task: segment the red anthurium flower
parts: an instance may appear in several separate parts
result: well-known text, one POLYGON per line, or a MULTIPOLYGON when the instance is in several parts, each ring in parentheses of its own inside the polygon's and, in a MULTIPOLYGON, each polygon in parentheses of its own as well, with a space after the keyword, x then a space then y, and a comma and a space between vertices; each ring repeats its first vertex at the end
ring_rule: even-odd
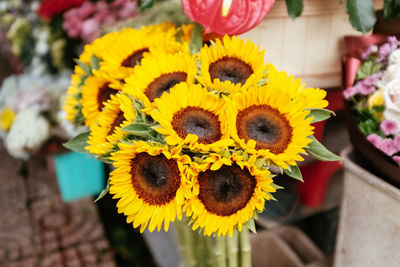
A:
POLYGON ((42 0, 40 4, 38 11, 39 16, 45 19, 50 19, 55 15, 62 13, 62 12, 77 6, 79 6, 84 2, 88 0, 42 0))
POLYGON ((187 16, 192 20, 202 25, 206 32, 215 32, 222 35, 228 34, 233 35, 244 33, 259 24, 272 7, 275 1, 276 0, 182 0, 182 6, 187 16))

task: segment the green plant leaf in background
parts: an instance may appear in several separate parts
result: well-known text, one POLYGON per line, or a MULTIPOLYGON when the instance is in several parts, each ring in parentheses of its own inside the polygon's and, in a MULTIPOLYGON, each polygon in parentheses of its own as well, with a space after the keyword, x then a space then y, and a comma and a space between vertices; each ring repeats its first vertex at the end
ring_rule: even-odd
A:
POLYGON ((354 29, 363 33, 364 34, 370 31, 373 27, 376 21, 376 17, 374 8, 371 0, 347 0, 347 14, 348 12, 350 22, 354 29))
POLYGON ((370 60, 365 62, 359 67, 359 68, 356 75, 356 80, 358 80, 366 78, 371 76, 372 74, 377 73, 381 70, 382 66, 381 64, 373 62, 374 61, 370 60))
POLYGON ((392 19, 399 17, 400 17, 400 0, 384 0, 383 17, 385 20, 392 19))
POLYGON ((303 0, 285 0, 287 8, 288 15, 294 20, 295 18, 300 16, 302 14, 303 8, 303 0))
POLYGON ((289 168, 283 170, 285 174, 295 179, 303 182, 303 180, 301 172, 298 166, 299 165, 294 165, 296 166, 289 166, 289 168))
POLYGON ((87 131, 76 136, 69 140, 67 143, 63 144, 63 146, 72 151, 79 153, 88 153, 88 151, 84 148, 88 145, 87 142, 89 139, 90 131, 87 131))
POLYGON ((310 108, 309 110, 311 111, 307 118, 309 117, 313 117, 313 119, 311 123, 313 123, 325 120, 331 117, 331 115, 334 115, 335 117, 335 113, 334 112, 327 109, 319 108, 310 108))
POLYGON ((147 9, 153 7, 153 5, 157 2, 161 0, 139 0, 139 5, 141 13, 142 12, 147 9))
POLYGON ((330 151, 326 148, 313 136, 309 136, 313 141, 310 143, 306 149, 307 153, 314 158, 318 160, 325 161, 339 161, 343 160, 343 159, 330 151))

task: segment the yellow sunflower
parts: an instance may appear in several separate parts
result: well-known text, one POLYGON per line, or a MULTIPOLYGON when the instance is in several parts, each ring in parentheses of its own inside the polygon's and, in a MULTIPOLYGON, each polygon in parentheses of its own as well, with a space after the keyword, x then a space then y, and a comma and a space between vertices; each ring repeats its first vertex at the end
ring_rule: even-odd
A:
POLYGON ((278 71, 272 64, 268 64, 267 67, 268 72, 265 76, 267 86, 265 90, 278 90, 281 92, 287 93, 294 101, 298 102, 302 102, 309 108, 324 108, 328 106, 328 101, 325 100, 326 95, 326 91, 318 88, 305 88, 305 84, 299 79, 295 79, 293 76, 289 76, 286 72, 282 71, 278 71))
POLYGON ((143 58, 147 56, 151 53, 174 53, 182 50, 182 44, 176 41, 175 34, 178 28, 166 26, 170 24, 163 24, 159 25, 143 27, 140 30, 129 28, 124 29, 113 44, 112 48, 104 51, 103 56, 104 61, 101 63, 103 67, 107 68, 107 66, 116 67, 123 69, 128 68, 132 68, 139 64, 143 58))
POLYGON ((104 104, 104 108, 101 112, 96 123, 92 124, 88 144, 89 144, 86 148, 89 152, 100 156, 104 156, 112 151, 112 149, 116 146, 117 142, 123 139, 125 132, 120 128, 122 128, 130 124, 136 117, 136 113, 132 99, 122 93, 118 93, 116 96, 112 95, 108 101, 104 104))
POLYGON ((229 134, 245 151, 266 158, 270 162, 282 168, 288 168, 287 164, 291 165, 295 165, 297 161, 301 161, 304 159, 298 154, 305 153, 305 147, 313 140, 306 138, 313 134, 313 126, 311 126, 312 117, 305 118, 310 112, 307 108, 304 103, 292 101, 291 97, 287 94, 280 92, 278 88, 274 88, 266 86, 260 87, 252 87, 247 92, 233 95, 230 100, 227 100, 228 105, 229 123, 229 134))
POLYGON ((160 54, 156 56, 151 56, 142 60, 141 65, 134 68, 132 75, 126 79, 126 84, 122 90, 129 95, 133 94, 133 90, 138 89, 144 93, 152 103, 157 98, 159 98, 164 92, 168 92, 173 87, 181 82, 185 82, 191 85, 194 81, 194 76, 197 70, 195 59, 189 53, 185 53, 170 54, 160 54))
POLYGON ((147 226, 150 232, 157 228, 159 232, 164 221, 164 229, 168 232, 169 224, 177 218, 182 219, 182 208, 184 203, 191 195, 191 186, 186 177, 186 172, 191 159, 187 156, 181 156, 179 147, 171 150, 166 146, 158 144, 152 144, 142 141, 137 141, 132 144, 119 144, 120 151, 114 153, 111 158, 116 169, 110 174, 110 193, 114 194, 113 198, 119 198, 117 205, 119 213, 122 213, 127 216, 127 223, 133 223, 134 228, 140 227, 140 231, 143 232, 147 226))
POLYGON ((82 113, 85 119, 85 124, 90 127, 97 119, 104 106, 104 103, 109 99, 111 95, 115 95, 117 93, 122 90, 123 85, 121 80, 125 79, 126 72, 117 70, 117 69, 113 71, 109 70, 105 71, 100 69, 99 71, 94 71, 93 75, 88 77, 85 81, 81 89, 81 93, 82 97, 80 102, 82 106, 82 113))
POLYGON ((220 91, 233 92, 247 89, 249 86, 256 85, 263 77, 266 67, 264 64, 264 51, 259 51, 259 47, 255 47, 254 43, 247 41, 245 44, 244 40, 237 37, 224 36, 222 41, 218 38, 213 46, 209 46, 205 45, 200 51, 201 73, 198 77, 199 82, 210 89, 220 91))
POLYGON ((212 167, 208 168, 210 165, 197 165, 196 171, 194 171, 193 183, 192 196, 185 205, 184 209, 188 216, 192 216, 194 230, 200 227, 204 229, 204 234, 209 236, 214 233, 232 236, 234 229, 241 231, 244 224, 258 212, 261 212, 264 208, 265 200, 271 199, 271 193, 276 191, 273 185, 273 180, 271 174, 267 169, 261 170, 254 167, 255 163, 255 156, 250 157, 245 160, 241 157, 232 157, 226 158, 222 162, 220 156, 211 155, 206 160, 212 167))
POLYGON ((233 140, 227 138, 227 118, 224 107, 225 101, 210 93, 200 85, 181 83, 171 89, 169 93, 165 93, 159 98, 154 101, 155 110, 150 113, 154 120, 158 122, 161 127, 156 130, 161 134, 165 136, 166 142, 170 145, 184 145, 192 150, 198 150, 205 151, 221 149, 233 144, 233 140))
MULTIPOLYGON (((81 106, 79 101, 80 99, 80 88, 82 80, 80 74, 78 73, 74 73, 71 77, 71 82, 69 87, 67 91, 67 93, 63 107, 63 109, 66 114, 66 119, 72 123, 80 124, 77 120, 78 115, 81 113, 81 106)), ((82 69, 78 66, 75 66, 75 70, 80 69, 82 69)))

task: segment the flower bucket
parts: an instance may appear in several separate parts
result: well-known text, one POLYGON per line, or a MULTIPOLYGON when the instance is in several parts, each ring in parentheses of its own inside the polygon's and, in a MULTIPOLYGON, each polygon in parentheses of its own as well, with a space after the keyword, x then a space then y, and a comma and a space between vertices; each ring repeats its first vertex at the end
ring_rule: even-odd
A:
MULTIPOLYGON (((379 150, 371 143, 367 140, 365 135, 359 129, 352 112, 352 106, 350 102, 344 99, 345 114, 347 127, 351 142, 356 150, 360 152, 363 156, 370 164, 371 167, 378 171, 381 177, 391 181, 393 183, 400 185, 400 177, 398 173, 400 169, 398 165, 389 157, 379 150)), ((345 38, 348 54, 343 60, 342 88, 344 90, 353 84, 356 76, 355 75, 360 62, 358 59, 362 53, 364 51, 372 44, 382 44, 387 36, 383 35, 368 35, 366 36, 346 36, 345 38)))
POLYGON ((98 161, 83 154, 79 154, 74 152, 72 152, 54 156, 54 164, 57 178, 62 197, 64 201, 68 202, 94 195, 95 195, 101 192, 105 185, 104 172, 104 163, 98 161))

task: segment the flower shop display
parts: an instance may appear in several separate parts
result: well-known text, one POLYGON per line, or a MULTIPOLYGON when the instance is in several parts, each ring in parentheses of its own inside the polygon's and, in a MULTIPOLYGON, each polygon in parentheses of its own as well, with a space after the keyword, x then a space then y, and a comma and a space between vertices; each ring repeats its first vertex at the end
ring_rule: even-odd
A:
MULTIPOLYGON (((141 231, 168 230, 171 223, 175 225, 185 266, 195 266, 202 264, 209 266, 250 266, 250 247, 247 228, 254 230, 254 218, 263 210, 267 200, 274 199, 273 192, 281 188, 276 182, 276 173, 284 173, 301 181, 301 174, 297 165, 306 154, 320 160, 340 160, 313 137, 313 123, 329 118, 333 112, 326 109, 325 91, 317 88, 307 88, 300 80, 286 74, 264 60, 264 53, 251 41, 228 35, 203 43, 203 27, 197 23, 178 27, 171 23, 144 26, 139 29, 127 28, 104 35, 87 45, 77 61, 64 107, 68 120, 76 125, 85 125, 91 129, 75 137, 64 145, 69 149, 89 154, 99 160, 113 164, 114 168, 110 175, 109 183, 99 198, 109 191, 117 201, 118 212, 124 214, 128 223, 141 231)), ((253 27, 260 14, 254 13, 243 23, 253 27)), ((198 16, 197 2, 186 2, 194 16, 198 16)), ((232 2, 223 16, 229 17, 230 7, 236 11, 232 2)))
MULTIPOLYGON (((8 152, 13 156, 18 158, 27 159, 30 154, 46 151, 45 145, 50 141, 56 139, 65 140, 79 131, 72 131, 68 134, 63 126, 67 123, 62 119, 60 112, 60 99, 69 83, 70 72, 64 72, 57 75, 35 75, 32 70, 23 74, 10 76, 4 80, 0 90, 0 133, 8 152)), ((72 125, 68 126, 72 129, 72 125)))
MULTIPOLYGON (((360 59, 346 73, 347 82, 354 80, 354 84, 345 89, 343 94, 348 103, 352 118, 362 135, 358 138, 369 140, 367 141, 382 153, 376 157, 366 156, 370 161, 375 162, 376 167, 390 178, 399 181, 397 173, 400 167, 400 92, 398 88, 400 71, 400 42, 395 36, 387 37, 381 36, 378 40, 383 39, 383 42, 376 41, 367 47, 360 55, 360 59), (386 163, 386 167, 380 166, 382 159, 386 163)), ((366 149, 356 144, 356 148, 366 149)), ((369 153, 362 153, 365 155, 369 153)))

